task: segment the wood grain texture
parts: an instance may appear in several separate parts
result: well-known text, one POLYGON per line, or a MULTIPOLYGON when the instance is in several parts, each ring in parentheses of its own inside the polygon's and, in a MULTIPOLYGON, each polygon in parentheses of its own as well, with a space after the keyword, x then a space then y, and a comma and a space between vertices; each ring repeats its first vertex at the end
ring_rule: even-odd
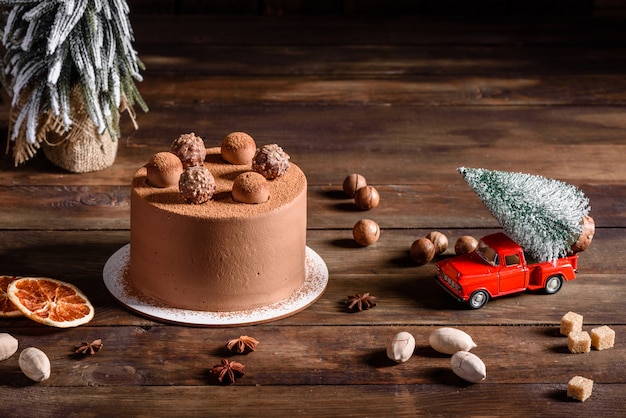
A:
MULTIPOLYGON (((79 175, 65 173, 40 156, 15 169, 9 155, 0 159, 0 274, 48 276, 73 283, 86 293, 97 310, 94 320, 86 325, 66 331, 42 326, 24 318, 0 319, 0 330, 18 337, 21 349, 33 345, 45 350, 52 362, 52 378, 35 385, 20 372, 16 355, 0 364, 1 416, 389 416, 621 416, 626 405, 626 328, 624 272, 626 265, 626 177, 624 128, 626 27, 619 19, 569 18, 512 18, 358 15, 358 10, 374 10, 376 2, 345 0, 341 14, 282 16, 260 7, 271 2, 237 2, 241 15, 215 15, 222 2, 136 2, 133 17, 137 48, 147 66, 140 89, 151 111, 138 114, 138 132, 124 116, 121 142, 115 164, 107 170, 79 175), (102 281, 102 267, 110 256, 129 241, 129 185, 132 174, 156 152, 166 150, 180 133, 195 132, 215 147, 227 133, 237 130, 251 132, 258 144, 279 143, 305 172, 309 183, 307 245, 320 254, 330 270, 329 285, 319 301, 301 313, 269 324, 231 328, 200 328, 163 324, 130 312, 114 300, 102 281), (526 172, 564 180, 581 188, 590 199, 597 230, 592 246, 580 255, 579 274, 556 295, 529 292, 494 300, 478 311, 457 303, 434 283, 435 263, 418 266, 409 258, 410 243, 436 229, 445 233, 451 244, 463 234, 478 237, 500 230, 494 219, 456 171, 461 166, 526 172), (449 370, 450 357, 437 354, 427 345, 428 334, 440 326, 455 326, 468 332, 479 345, 474 351, 487 364, 487 380, 479 384, 465 384, 449 370), (558 330, 561 317, 570 310, 584 315, 584 330, 607 324, 617 332, 614 349, 572 355, 558 330), (340 191, 344 177, 354 171, 362 174, 380 191, 381 203, 375 210, 361 211, 340 191), (412 359, 395 365, 384 356, 387 342, 398 331, 411 331, 418 343, 412 359), (246 364, 247 374, 233 386, 218 385, 208 371, 223 356, 246 364), (381 224, 381 238, 373 247, 358 247, 352 239, 352 226, 361 218, 370 218, 381 224), (595 380, 593 396, 583 404, 566 397, 566 382, 576 374, 595 380), (260 340, 257 352, 236 357, 223 351, 226 340, 247 334, 260 340), (376 308, 356 313, 346 311, 345 298, 365 291, 379 297, 376 308), (105 348, 94 356, 74 355, 74 345, 102 337, 105 348)), ((0 127, 8 127, 8 99, 2 96, 0 127)), ((508 11, 514 14, 539 2, 512 2, 508 11)), ((273 2, 291 11, 310 2, 273 2)), ((480 9, 494 2, 473 2, 480 9)), ((602 11, 616 6, 602 2, 602 11)), ((453 256, 451 247, 440 258, 453 256)))

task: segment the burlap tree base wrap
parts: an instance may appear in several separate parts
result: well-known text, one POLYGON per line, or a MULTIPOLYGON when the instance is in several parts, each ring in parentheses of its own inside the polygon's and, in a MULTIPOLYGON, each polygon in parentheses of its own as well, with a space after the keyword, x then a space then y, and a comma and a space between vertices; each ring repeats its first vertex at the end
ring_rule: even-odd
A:
POLYGON ((68 132, 60 117, 54 117, 50 112, 42 128, 45 137, 42 142, 44 154, 52 163, 68 171, 76 173, 83 173, 101 170, 112 165, 115 161, 118 145, 117 140, 112 139, 107 129, 101 135, 96 126, 89 116, 76 87, 71 93, 71 105, 72 109, 71 118, 72 123, 68 132))
POLYGON ((99 135, 94 129, 93 133, 74 140, 68 138, 75 127, 71 130, 69 134, 58 135, 58 133, 51 131, 47 133, 46 139, 43 143, 43 151, 45 156, 54 164, 68 171, 76 173, 83 173, 101 170, 111 166, 115 161, 118 145, 118 141, 113 141, 107 130, 103 135, 99 135))
MULTIPOLYGON (((107 129, 100 135, 97 127, 89 116, 81 97, 79 89, 75 87, 72 91, 70 98, 71 112, 71 123, 68 131, 61 116, 54 116, 51 111, 41 117, 35 143, 27 143, 23 129, 19 134, 14 149, 14 156, 16 165, 23 163, 34 155, 41 146, 45 156, 54 164, 68 171, 76 173, 83 173, 101 170, 111 166, 114 162, 117 154, 118 144, 117 138, 113 139, 107 129)), ((10 132, 18 112, 12 109, 10 122, 10 132)), ((125 97, 122 103, 123 110, 127 110, 125 97)), ((131 112, 131 117, 135 116, 131 112)))

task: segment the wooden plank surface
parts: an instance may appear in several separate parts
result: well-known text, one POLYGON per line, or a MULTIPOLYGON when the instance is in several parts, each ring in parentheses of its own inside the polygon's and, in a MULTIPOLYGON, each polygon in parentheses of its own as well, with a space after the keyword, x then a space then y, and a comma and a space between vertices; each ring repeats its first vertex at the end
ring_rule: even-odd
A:
MULTIPOLYGON (((67 331, 42 326, 24 318, 0 319, 0 330, 18 337, 21 349, 31 345, 42 348, 53 362, 51 379, 35 385, 20 373, 16 355, 0 364, 1 416, 286 416, 604 416, 620 416, 626 406, 626 317, 623 272, 626 267, 626 166, 624 56, 626 29, 622 22, 586 18, 510 20, 364 16, 175 16, 133 15, 138 49, 147 66, 140 89, 151 110, 137 115, 140 129, 135 132, 126 118, 116 164, 107 170, 78 176, 51 166, 42 155, 15 169, 9 155, 0 159, 0 274, 50 276, 76 284, 87 294, 97 310, 93 322, 67 331), (304 171, 309 181, 307 245, 320 254, 331 272, 328 287, 319 302, 297 315, 264 325, 215 329, 163 324, 137 315, 118 304, 102 282, 102 267, 112 253, 129 241, 129 182, 135 170, 182 133, 194 131, 215 147, 226 133, 236 130, 251 132, 259 143, 278 142, 304 171), (576 184, 590 199, 598 231, 590 249, 580 255, 580 273, 556 295, 526 293, 493 301, 478 311, 466 310, 434 284, 435 265, 415 266, 408 254, 409 244, 433 230, 443 231, 452 241, 464 234, 478 237, 498 230, 497 223, 456 171, 460 165, 540 174, 576 184), (487 363, 488 379, 480 384, 465 384, 450 371, 448 357, 435 353, 427 344, 428 335, 439 326, 456 326, 470 333, 479 346, 474 351, 487 363), (607 324, 616 331, 616 346, 610 350, 571 355, 558 331, 561 316, 570 310, 584 315, 586 329, 607 324), (230 358, 246 364, 247 374, 233 386, 217 385, 207 371, 223 357, 226 340, 246 334, 261 340, 257 352, 230 358), (382 194, 379 208, 361 212, 341 192, 342 179, 351 172, 361 172, 382 194), (401 329, 415 335, 418 347, 408 363, 392 365, 383 353, 390 337, 401 329), (367 216, 382 226, 381 241, 367 249, 356 246, 350 232, 355 222, 367 216), (577 373, 596 380, 592 397, 582 404, 566 397, 566 382, 577 373), (348 313, 343 300, 353 293, 370 292, 380 298, 374 310, 348 313), (105 348, 94 356, 74 356, 74 345, 101 337, 105 348)), ((8 127, 7 97, 1 106, 0 125, 8 127)))

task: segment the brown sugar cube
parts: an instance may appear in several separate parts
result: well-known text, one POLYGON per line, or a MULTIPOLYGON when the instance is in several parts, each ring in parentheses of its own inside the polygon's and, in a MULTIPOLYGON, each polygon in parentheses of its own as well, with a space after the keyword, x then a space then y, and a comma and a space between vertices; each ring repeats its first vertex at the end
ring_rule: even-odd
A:
POLYGON ((583 316, 574 312, 570 311, 562 317, 560 327, 560 333, 567 336, 571 332, 579 332, 582 330, 583 320, 583 316))
POLYGON ((590 397, 592 392, 593 386, 593 380, 585 378, 581 376, 575 376, 568 382, 567 391, 567 396, 583 402, 590 397))
POLYGON ((568 338, 568 347, 571 353, 589 353, 591 349, 591 338, 588 332, 584 331, 574 332, 569 333, 568 338))
POLYGON ((594 348, 598 350, 602 350, 614 347, 615 335, 615 331, 606 325, 592 329, 590 333, 591 337, 591 343, 594 348))

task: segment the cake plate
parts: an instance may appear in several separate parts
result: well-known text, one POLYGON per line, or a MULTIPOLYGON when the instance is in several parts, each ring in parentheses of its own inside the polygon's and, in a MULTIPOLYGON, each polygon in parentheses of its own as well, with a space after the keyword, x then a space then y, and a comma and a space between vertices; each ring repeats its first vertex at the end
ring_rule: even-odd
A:
POLYGON ((104 284, 115 299, 132 311, 155 320, 171 323, 196 326, 235 326, 250 325, 277 320, 292 315, 305 309, 320 298, 328 283, 328 270, 324 261, 317 253, 307 246, 306 251, 306 276, 303 285, 289 296, 284 299, 269 305, 248 310, 219 312, 193 310, 170 307, 141 294, 134 286, 126 274, 130 260, 130 244, 126 244, 112 255, 105 264, 103 271, 104 284))

